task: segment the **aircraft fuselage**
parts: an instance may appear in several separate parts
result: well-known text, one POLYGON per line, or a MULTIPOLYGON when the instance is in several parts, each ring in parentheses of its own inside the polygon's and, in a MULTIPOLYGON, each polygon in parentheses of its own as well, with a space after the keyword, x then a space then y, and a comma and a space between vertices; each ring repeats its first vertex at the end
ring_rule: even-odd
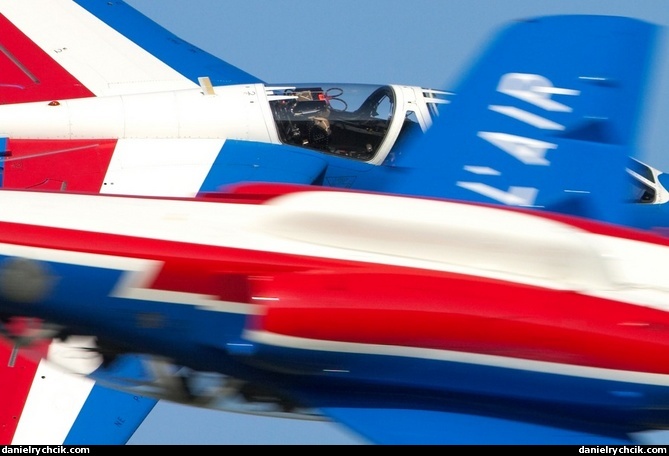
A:
MULTIPOLYGON (((658 264, 669 260, 669 242, 662 238, 588 221, 481 206, 344 192, 298 192, 257 204, 5 191, 0 199, 0 309, 4 314, 37 317, 61 326, 66 334, 95 335, 103 348, 146 353, 198 371, 213 372, 274 386, 285 394, 329 396, 352 400, 371 388, 389 401, 426 401, 434 409, 453 407, 452 394, 485 408, 499 402, 510 402, 535 413, 567 408, 569 417, 582 420, 603 413, 612 425, 663 427, 669 420, 668 316, 663 273, 641 270, 649 259, 658 264), (395 241, 411 238, 411 246, 395 241)), ((67 368, 76 355, 52 360, 67 368)))

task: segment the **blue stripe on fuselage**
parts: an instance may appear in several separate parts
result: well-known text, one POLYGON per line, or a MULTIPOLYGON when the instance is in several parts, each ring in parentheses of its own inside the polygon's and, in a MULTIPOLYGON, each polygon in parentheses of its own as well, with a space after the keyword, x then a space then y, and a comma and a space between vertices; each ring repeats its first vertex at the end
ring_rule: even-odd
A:
POLYGON ((350 189, 375 190, 379 184, 379 179, 386 179, 386 175, 379 177, 371 171, 378 171, 379 167, 368 163, 295 146, 235 140, 226 140, 200 189, 201 192, 220 191, 222 187, 243 182, 264 182, 298 184, 350 189))
MULTIPOLYGON (((378 392, 389 391, 388 397, 401 402, 399 395, 391 392, 403 391, 407 401, 406 406, 418 406, 417 398, 427 397, 426 407, 433 408, 451 404, 454 398, 466 395, 522 403, 540 404, 549 415, 551 410, 558 411, 563 415, 571 413, 575 416, 589 415, 593 419, 606 414, 605 420, 630 426, 659 419, 663 422, 669 422, 669 386, 628 381, 580 376, 530 370, 530 360, 527 368, 514 368, 439 359, 431 359, 402 355, 392 355, 298 349, 255 343, 255 359, 272 370, 272 364, 284 369, 292 367, 312 376, 315 388, 327 395, 326 385, 332 385, 331 391, 347 390, 353 385, 373 385, 378 392)), ((314 403, 310 406, 320 408, 321 404, 314 403)), ((399 406, 395 403, 384 405, 399 406)))
POLYGON ((34 261, 42 270, 43 277, 23 276, 22 281, 31 286, 50 280, 50 288, 46 287, 45 296, 30 299, 26 302, 18 302, 7 299, 10 294, 23 291, 20 286, 17 292, 12 286, 3 286, 4 275, 9 271, 15 258, 0 255, 0 312, 32 316, 64 325, 74 334, 93 334, 117 347, 127 347, 136 352, 164 353, 165 347, 169 347, 176 363, 207 371, 217 370, 218 364, 226 361, 228 343, 238 341, 245 326, 247 315, 200 308, 191 303, 181 303, 168 291, 163 291, 170 302, 165 302, 112 296, 124 279, 127 271, 115 269, 42 261, 34 261))

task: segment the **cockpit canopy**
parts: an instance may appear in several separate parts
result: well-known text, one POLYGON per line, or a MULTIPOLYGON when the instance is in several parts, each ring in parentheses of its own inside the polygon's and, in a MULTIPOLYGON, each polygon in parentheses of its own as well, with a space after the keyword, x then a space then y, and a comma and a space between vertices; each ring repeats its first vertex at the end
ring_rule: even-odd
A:
POLYGON ((631 190, 630 201, 635 203, 656 204, 663 204, 669 202, 669 192, 667 188, 668 179, 666 174, 634 158, 629 158, 627 171, 630 176, 631 190))
POLYGON ((432 121, 431 117, 437 115, 436 104, 448 102, 439 97, 448 93, 413 87, 384 85, 350 84, 305 84, 267 87, 267 94, 280 140, 285 144, 294 145, 363 161, 380 163, 400 137, 410 130, 426 131, 432 121))

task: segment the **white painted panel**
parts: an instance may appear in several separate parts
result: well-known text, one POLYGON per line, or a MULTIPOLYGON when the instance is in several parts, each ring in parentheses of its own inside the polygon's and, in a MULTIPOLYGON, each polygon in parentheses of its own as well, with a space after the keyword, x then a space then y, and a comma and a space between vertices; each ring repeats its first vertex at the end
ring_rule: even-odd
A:
POLYGON ((15 445, 51 445, 63 443, 94 385, 92 380, 63 372, 43 359, 38 367, 19 423, 12 442, 15 445))
POLYGON ((223 145, 225 139, 126 139, 119 140, 101 188, 101 193, 152 196, 165 196, 188 197, 195 196, 199 191, 223 145))

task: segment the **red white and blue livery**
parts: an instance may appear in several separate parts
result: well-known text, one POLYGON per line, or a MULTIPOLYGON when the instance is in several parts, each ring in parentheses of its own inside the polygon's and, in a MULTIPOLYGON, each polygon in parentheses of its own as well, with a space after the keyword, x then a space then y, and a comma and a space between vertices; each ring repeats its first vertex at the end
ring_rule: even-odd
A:
POLYGON ((661 173, 629 157, 637 156, 636 132, 658 27, 623 17, 565 16, 536 18, 502 29, 453 92, 398 85, 269 84, 180 40, 119 0, 0 0, 0 146, 4 164, 0 200, 0 308, 16 346, 2 345, 8 363, 1 363, 0 380, 6 385, 0 421, 0 443, 124 443, 159 399, 258 413, 336 419, 377 443, 630 443, 636 431, 666 428, 666 296, 661 271, 667 248, 665 206, 666 196, 661 173), (312 185, 316 187, 243 187, 226 194, 227 186, 249 181, 312 185), (22 348, 45 336, 57 336, 65 341, 22 348), (318 186, 351 189, 360 193, 318 190, 318 186), (61 369, 87 375, 73 381, 61 369), (51 363, 20 355, 29 351, 51 363))
POLYGON ((0 305, 4 313, 45 319, 62 335, 95 335, 95 345, 83 345, 82 355, 52 356, 51 362, 115 387, 214 407, 226 390, 253 404, 274 404, 276 413, 321 414, 339 421, 375 443, 630 443, 635 432, 665 428, 669 422, 669 317, 667 281, 660 265, 669 261, 669 240, 661 236, 584 219, 481 205, 373 194, 313 190, 251 189, 230 196, 236 202, 4 191, 0 197, 0 305), (123 361, 111 356, 126 353, 154 354, 157 365, 174 364, 172 383, 161 382, 153 362, 144 361, 145 382, 122 378, 123 361), (198 372, 222 375, 214 390, 197 391, 198 372), (90 347, 98 350, 97 364, 92 362, 90 347))

